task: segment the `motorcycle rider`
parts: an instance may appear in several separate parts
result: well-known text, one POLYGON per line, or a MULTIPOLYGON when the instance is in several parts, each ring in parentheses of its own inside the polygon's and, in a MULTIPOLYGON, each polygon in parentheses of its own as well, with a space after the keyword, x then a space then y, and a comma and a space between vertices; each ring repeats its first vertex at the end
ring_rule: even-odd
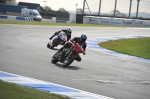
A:
MULTIPOLYGON (((51 40, 54 36, 58 35, 61 31, 65 32, 67 35, 67 41, 69 41, 71 37, 72 29, 70 28, 66 28, 68 29, 63 29, 54 33, 49 39, 51 40)), ((63 45, 65 43, 64 41, 63 45)))
MULTIPOLYGON (((85 55, 85 52, 87 44, 85 41, 87 40, 87 36, 84 34, 83 34, 79 37, 74 37, 73 39, 69 40, 75 44, 76 43, 78 43, 81 47, 82 45, 83 51, 84 49, 83 55, 85 55)), ((65 44, 60 50, 63 50, 65 48, 70 48, 71 46, 71 44, 67 42, 65 44)), ((79 54, 78 54, 76 58, 74 59, 80 62, 81 60, 81 58, 79 54)))

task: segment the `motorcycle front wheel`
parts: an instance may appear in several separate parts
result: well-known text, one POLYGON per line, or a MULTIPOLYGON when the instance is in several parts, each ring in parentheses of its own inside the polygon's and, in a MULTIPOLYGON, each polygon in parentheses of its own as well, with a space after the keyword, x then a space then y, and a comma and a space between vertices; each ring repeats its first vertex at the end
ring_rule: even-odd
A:
POLYGON ((49 42, 47 45, 48 48, 50 48, 49 42))
POLYGON ((59 51, 55 53, 51 59, 51 62, 55 64, 58 62, 59 52, 59 51))
POLYGON ((73 54, 69 54, 69 56, 64 59, 63 65, 64 67, 68 67, 74 60, 75 59, 75 55, 72 53, 73 54))

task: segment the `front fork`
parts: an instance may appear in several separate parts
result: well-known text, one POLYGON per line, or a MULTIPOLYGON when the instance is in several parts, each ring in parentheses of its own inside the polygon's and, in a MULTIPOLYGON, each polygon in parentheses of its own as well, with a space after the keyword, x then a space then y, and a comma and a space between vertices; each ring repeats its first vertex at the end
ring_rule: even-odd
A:
MULTIPOLYGON (((64 52, 60 59, 60 63, 61 61, 62 63, 66 60, 65 59, 69 57, 69 55, 74 54, 76 53, 72 50, 74 49, 69 49, 68 51, 64 52)), ((75 55, 75 57, 76 57, 76 56, 75 55)))

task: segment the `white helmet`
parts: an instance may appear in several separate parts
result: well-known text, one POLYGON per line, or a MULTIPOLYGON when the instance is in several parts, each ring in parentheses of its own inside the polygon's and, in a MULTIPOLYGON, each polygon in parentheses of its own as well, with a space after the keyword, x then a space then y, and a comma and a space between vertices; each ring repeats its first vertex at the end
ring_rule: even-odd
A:
POLYGON ((72 31, 71 27, 70 29, 69 27, 67 30, 70 35, 71 35, 72 31))

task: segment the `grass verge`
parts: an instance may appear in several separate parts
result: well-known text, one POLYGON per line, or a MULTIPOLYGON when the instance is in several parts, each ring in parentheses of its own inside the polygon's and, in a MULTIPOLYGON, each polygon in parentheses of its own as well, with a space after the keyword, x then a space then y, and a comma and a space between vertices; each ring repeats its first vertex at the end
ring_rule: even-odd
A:
POLYGON ((111 25, 107 25, 93 24, 81 24, 67 23, 58 23, 44 22, 37 22, 31 21, 33 22, 29 21, 31 22, 27 21, 16 21, 4 20, 0 20, 0 24, 16 24, 29 25, 40 25, 53 26, 79 26, 92 27, 121 27, 122 28, 126 26, 119 26, 111 25))
POLYGON ((5 81, 0 80, 0 99, 69 99, 71 98, 61 96, 59 95, 49 93, 38 90, 31 88, 23 86, 21 86, 16 84, 4 82, 5 81))
POLYGON ((140 38, 128 39, 116 40, 112 40, 104 42, 101 42, 99 45, 102 47, 115 51, 131 55, 144 58, 150 59, 150 37, 146 37, 148 38, 140 38))

